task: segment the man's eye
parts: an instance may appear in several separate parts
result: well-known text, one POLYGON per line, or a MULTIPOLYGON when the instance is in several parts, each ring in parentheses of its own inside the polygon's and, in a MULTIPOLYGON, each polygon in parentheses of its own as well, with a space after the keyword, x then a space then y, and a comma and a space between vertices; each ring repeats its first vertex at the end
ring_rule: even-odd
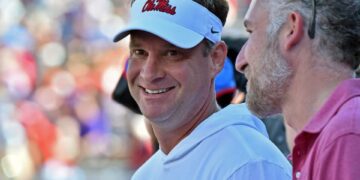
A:
POLYGON ((145 51, 141 49, 133 49, 135 50, 131 50, 131 57, 136 58, 137 56, 137 58, 141 57, 146 56, 146 51, 145 51))
POLYGON ((167 51, 165 55, 168 56, 177 56, 179 54, 178 51, 174 50, 171 50, 167 51))
POLYGON ((136 55, 145 55, 146 54, 144 50, 135 50, 134 53, 136 55))

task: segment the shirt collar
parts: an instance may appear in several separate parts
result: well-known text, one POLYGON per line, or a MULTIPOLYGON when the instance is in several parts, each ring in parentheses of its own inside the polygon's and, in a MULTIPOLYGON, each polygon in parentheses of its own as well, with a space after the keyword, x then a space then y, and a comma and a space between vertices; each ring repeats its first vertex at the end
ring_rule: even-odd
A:
POLYGON ((347 101, 352 98, 356 96, 360 96, 360 79, 350 79, 344 81, 337 86, 335 90, 328 99, 319 111, 313 116, 305 127, 303 131, 304 132, 313 133, 315 134, 320 132, 326 125, 330 120, 333 115, 335 115, 339 108, 347 101))

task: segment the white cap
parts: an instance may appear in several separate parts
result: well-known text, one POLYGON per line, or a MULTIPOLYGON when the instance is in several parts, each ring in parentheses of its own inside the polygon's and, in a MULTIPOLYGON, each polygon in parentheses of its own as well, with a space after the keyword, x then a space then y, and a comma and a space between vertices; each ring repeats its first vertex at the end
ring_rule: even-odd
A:
POLYGON ((197 45, 205 38, 214 43, 221 41, 221 34, 223 26, 220 19, 203 6, 191 0, 136 0, 133 4, 131 8, 130 21, 127 27, 119 32, 114 38, 114 42, 117 42, 127 36, 132 30, 139 30, 151 33, 161 38, 178 47, 186 49, 191 48, 197 45))

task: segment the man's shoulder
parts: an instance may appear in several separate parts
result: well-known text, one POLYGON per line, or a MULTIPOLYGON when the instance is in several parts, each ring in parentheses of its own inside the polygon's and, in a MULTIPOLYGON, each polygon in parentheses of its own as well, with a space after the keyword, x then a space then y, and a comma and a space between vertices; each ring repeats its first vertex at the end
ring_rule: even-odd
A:
MULTIPOLYGON (((211 142, 218 142, 217 144, 213 143, 211 159, 209 163, 210 164, 222 161, 222 169, 224 169, 231 174, 235 173, 246 174, 253 172, 260 172, 265 173, 263 168, 270 169, 279 173, 291 175, 291 166, 289 162, 277 147, 265 136, 251 127, 234 125, 224 129, 209 140, 211 142), (254 167, 251 171, 248 167, 254 167)), ((204 142, 204 146, 208 146, 208 144, 204 142)))
POLYGON ((216 121, 217 124, 228 126, 226 125, 242 125, 245 127, 249 128, 253 128, 260 132, 266 136, 268 136, 266 130, 266 128, 264 124, 260 119, 250 112, 246 104, 242 103, 244 104, 232 104, 223 109, 214 115, 214 118, 208 118, 213 120, 209 120, 211 121, 216 121))
POLYGON ((158 174, 158 169, 161 168, 162 163, 161 158, 161 154, 159 150, 154 154, 142 165, 135 171, 131 179, 134 180, 150 179, 149 178, 149 174, 152 174, 152 179, 154 179, 153 177, 158 174))
POLYGON ((208 156, 214 159, 218 159, 215 161, 222 159, 223 163, 228 162, 230 167, 232 162, 234 162, 234 167, 240 167, 245 165, 249 163, 260 163, 264 161, 286 167, 289 167, 288 161, 278 148, 274 145, 266 135, 261 132, 255 127, 250 125, 244 124, 233 124, 210 136, 201 143, 197 148, 199 148, 199 151, 206 152, 211 146, 211 155, 208 156))
POLYGON ((360 96, 356 96, 348 100, 341 105, 337 111, 331 118, 329 125, 330 126, 337 129, 338 132, 344 131, 356 131, 360 132, 360 96))
POLYGON ((328 139, 329 143, 340 137, 350 134, 359 135, 360 137, 360 96, 356 96, 346 101, 331 118, 329 122, 325 128, 323 130, 321 134, 323 134, 322 137, 328 139))
MULTIPOLYGON (((232 122, 210 135, 201 143, 199 149, 202 146, 207 147, 217 145, 213 149, 212 153, 217 154, 217 153, 223 156, 223 154, 232 154, 231 159, 237 159, 237 162, 242 162, 246 163, 250 161, 256 160, 257 161, 262 159, 269 160, 274 160, 274 162, 280 162, 287 161, 283 154, 281 152, 271 141, 268 137, 267 131, 265 126, 263 122, 255 116, 249 112, 245 104, 241 104, 239 105, 231 105, 223 110, 223 113, 228 113, 232 112, 235 115, 226 118, 222 117, 221 121, 217 121, 217 123, 224 124, 229 121, 233 121, 232 122)), ((218 125, 217 127, 222 126, 218 125)))

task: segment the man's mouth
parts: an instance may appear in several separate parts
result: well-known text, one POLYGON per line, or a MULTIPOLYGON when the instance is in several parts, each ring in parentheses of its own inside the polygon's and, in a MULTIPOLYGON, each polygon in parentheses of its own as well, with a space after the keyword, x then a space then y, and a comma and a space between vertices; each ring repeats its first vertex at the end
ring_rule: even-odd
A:
POLYGON ((170 88, 155 89, 157 90, 144 89, 147 94, 160 94, 165 93, 169 91, 175 87, 169 87, 170 88))

